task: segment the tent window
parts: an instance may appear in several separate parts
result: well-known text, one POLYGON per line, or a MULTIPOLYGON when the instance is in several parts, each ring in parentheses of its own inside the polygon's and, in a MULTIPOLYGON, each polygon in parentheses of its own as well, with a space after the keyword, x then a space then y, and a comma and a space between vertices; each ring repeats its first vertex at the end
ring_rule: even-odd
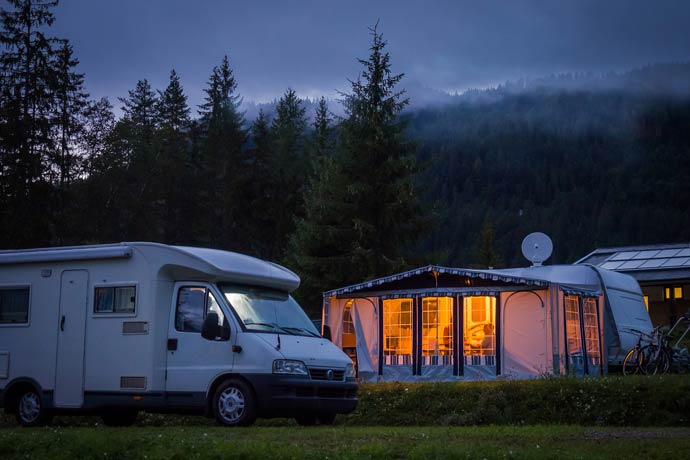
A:
POLYGON ((384 320, 383 326, 385 363, 389 365, 412 365, 412 307, 413 303, 412 299, 390 299, 383 302, 384 320))
POLYGON ((496 338, 495 334, 496 328, 495 320, 496 306, 496 298, 488 296, 478 296, 474 297, 465 297, 463 309, 464 313, 464 353, 466 365, 483 365, 494 366, 496 354, 496 338))
POLYGON ((422 302, 422 352, 424 365, 448 365, 452 364, 452 298, 446 297, 433 297, 431 298, 424 298, 422 302))
POLYGON ((568 355, 582 355, 582 345, 580 328, 579 299, 577 296, 566 296, 565 299, 566 327, 566 333, 568 344, 568 355))
POLYGON ((588 361, 593 365, 597 366, 601 364, 600 349, 599 332, 597 316, 597 307, 596 298, 589 297, 584 299, 583 304, 584 327, 586 348, 588 361))
POLYGON ((352 305, 354 304, 350 300, 345 306, 343 314, 343 334, 355 334, 354 324, 352 316, 352 305))

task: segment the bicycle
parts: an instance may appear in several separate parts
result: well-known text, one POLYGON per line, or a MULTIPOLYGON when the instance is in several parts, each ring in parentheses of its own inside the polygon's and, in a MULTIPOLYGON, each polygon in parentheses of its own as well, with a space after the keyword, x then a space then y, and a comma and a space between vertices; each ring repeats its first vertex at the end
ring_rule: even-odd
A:
POLYGON ((630 329, 630 331, 638 334, 638 340, 634 347, 627 353, 623 363, 623 375, 631 375, 640 373, 646 375, 654 375, 658 373, 665 374, 669 372, 671 364, 671 351, 668 341, 668 336, 661 332, 660 327, 656 327, 650 334, 634 329, 630 329))

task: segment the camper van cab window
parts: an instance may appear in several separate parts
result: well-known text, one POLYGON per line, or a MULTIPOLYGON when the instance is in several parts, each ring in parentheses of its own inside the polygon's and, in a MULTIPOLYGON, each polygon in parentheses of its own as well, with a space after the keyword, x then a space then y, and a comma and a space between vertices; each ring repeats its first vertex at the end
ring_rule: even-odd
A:
POLYGON ((245 329, 250 332, 288 334, 306 336, 321 337, 313 324, 309 319, 300 306, 288 293, 266 289, 227 285, 220 285, 223 294, 245 329))
POLYGON ((11 288, 0 288, 0 324, 24 324, 28 323, 29 302, 29 287, 13 287, 11 288))
POLYGON ((136 298, 136 286, 108 286, 106 287, 96 287, 94 299, 94 313, 105 314, 111 313, 124 314, 132 314, 135 312, 136 298))
POLYGON ((209 312, 215 312, 218 316, 219 325, 224 325, 225 317, 219 304, 212 292, 206 287, 187 286, 179 289, 178 294, 175 321, 175 326, 178 331, 200 333, 205 319, 209 312))

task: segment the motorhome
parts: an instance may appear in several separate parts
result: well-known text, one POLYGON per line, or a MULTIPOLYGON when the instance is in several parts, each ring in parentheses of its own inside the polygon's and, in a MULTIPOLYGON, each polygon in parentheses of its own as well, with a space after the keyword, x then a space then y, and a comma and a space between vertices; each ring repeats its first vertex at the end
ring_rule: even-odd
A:
POLYGON ((284 267, 248 256, 220 250, 140 242, 104 245, 0 251, 0 405, 26 427, 48 422, 53 414, 99 413, 107 425, 132 425, 139 411, 204 413, 226 426, 249 425, 258 417, 295 417, 300 424, 331 424, 338 413, 346 413, 355 409, 357 388, 352 361, 327 339, 323 339, 290 293, 299 286, 299 277, 284 267))

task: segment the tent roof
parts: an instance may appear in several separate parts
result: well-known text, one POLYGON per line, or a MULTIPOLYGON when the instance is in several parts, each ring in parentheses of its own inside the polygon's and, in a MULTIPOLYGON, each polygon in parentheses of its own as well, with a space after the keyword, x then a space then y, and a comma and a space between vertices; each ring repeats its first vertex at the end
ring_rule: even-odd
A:
POLYGON ((595 271, 591 267, 584 265, 561 265, 530 267, 498 270, 479 270, 428 265, 423 267, 345 287, 324 292, 324 297, 370 291, 393 291, 414 288, 459 288, 470 286, 491 287, 513 285, 544 287, 554 284, 558 284, 569 290, 586 291, 594 293, 600 291, 600 283, 595 271))

